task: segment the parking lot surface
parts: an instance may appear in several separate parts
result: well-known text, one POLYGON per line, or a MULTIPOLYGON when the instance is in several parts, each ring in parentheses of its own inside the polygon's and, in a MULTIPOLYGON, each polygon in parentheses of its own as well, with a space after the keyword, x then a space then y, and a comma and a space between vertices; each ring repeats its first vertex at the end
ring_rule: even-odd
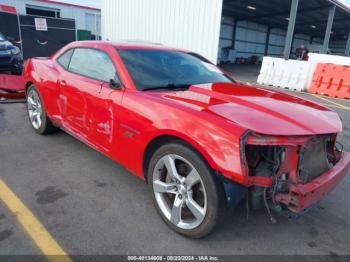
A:
MULTIPOLYGON (((265 210, 252 212, 248 220, 244 203, 240 204, 234 211, 230 211, 224 223, 211 235, 201 240, 193 240, 182 237, 170 230, 156 213, 152 203, 148 186, 141 180, 131 174, 121 166, 67 134, 62 132, 46 136, 39 136, 32 129, 27 118, 24 104, 0 104, 0 178, 35 216, 65 252, 72 255, 105 254, 249 254, 290 254, 313 255, 319 254, 336 256, 350 254, 350 178, 349 174, 338 187, 315 207, 300 217, 292 220, 277 215, 277 224, 271 224, 265 210)), ((38 254, 42 252, 34 242, 39 235, 30 236, 3 201, 0 201, 0 254, 38 254)), ((344 146, 344 150, 350 151, 350 101, 327 98, 321 98, 307 94, 293 93, 296 95, 325 104, 338 112, 342 119, 344 132, 338 139, 344 146)))

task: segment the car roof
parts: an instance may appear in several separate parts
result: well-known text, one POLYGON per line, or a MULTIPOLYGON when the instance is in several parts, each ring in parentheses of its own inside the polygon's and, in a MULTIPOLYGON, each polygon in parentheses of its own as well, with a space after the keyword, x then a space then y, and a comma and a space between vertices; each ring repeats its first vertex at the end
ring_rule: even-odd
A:
POLYGON ((112 46, 118 49, 123 50, 160 50, 179 51, 183 51, 188 52, 187 50, 178 48, 168 47, 161 44, 151 43, 152 42, 131 41, 122 41, 118 42, 102 41, 77 41, 69 44, 71 48, 72 47, 80 47, 78 46, 87 47, 95 47, 112 46))

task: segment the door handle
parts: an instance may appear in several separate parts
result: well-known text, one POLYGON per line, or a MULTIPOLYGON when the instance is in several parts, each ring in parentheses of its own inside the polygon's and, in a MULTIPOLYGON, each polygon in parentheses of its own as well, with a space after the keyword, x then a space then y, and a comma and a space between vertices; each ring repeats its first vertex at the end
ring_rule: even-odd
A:
POLYGON ((60 86, 64 87, 68 85, 67 84, 65 80, 61 80, 60 82, 60 86))

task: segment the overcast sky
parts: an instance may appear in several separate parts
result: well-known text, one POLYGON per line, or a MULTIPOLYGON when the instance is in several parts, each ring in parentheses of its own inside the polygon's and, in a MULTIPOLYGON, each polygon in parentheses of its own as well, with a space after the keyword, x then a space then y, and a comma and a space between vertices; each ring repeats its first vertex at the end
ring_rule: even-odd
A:
POLYGON ((338 2, 340 2, 346 5, 350 8, 350 0, 338 0, 338 2))

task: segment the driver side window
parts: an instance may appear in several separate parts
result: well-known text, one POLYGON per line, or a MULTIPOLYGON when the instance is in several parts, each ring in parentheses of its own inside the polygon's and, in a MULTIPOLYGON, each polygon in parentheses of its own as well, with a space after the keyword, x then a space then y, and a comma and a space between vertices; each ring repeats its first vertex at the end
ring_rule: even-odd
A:
POLYGON ((104 52, 99 50, 88 48, 76 48, 72 56, 69 66, 69 71, 94 79, 99 80, 105 82, 110 82, 111 79, 119 81, 117 77, 116 70, 113 63, 108 55, 104 52))

